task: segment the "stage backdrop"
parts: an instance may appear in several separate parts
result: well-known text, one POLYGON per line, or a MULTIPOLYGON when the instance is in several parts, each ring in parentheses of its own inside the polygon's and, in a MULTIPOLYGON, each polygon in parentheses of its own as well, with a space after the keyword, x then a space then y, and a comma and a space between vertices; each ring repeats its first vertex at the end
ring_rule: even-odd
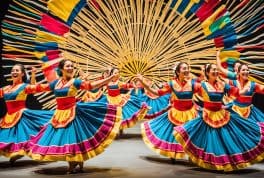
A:
MULTIPOLYGON (((190 64, 193 75, 199 75, 200 67, 208 62, 215 62, 216 51, 221 50, 220 56, 223 66, 231 71, 235 61, 239 60, 248 64, 251 69, 251 79, 263 84, 264 71, 263 58, 263 1, 257 0, 244 1, 236 0, 219 1, 215 0, 166 0, 162 1, 146 0, 25 0, 13 0, 9 5, 1 24, 1 29, 3 42, 2 63, 5 81, 9 79, 9 73, 13 64, 18 62, 22 63, 27 67, 29 74, 32 66, 37 67, 37 82, 49 82, 56 78, 56 68, 59 61, 64 58, 68 58, 74 61, 77 70, 81 69, 88 74, 91 80, 97 78, 103 70, 113 66, 119 68, 124 81, 130 80, 140 73, 157 84, 168 80, 173 77, 172 68, 177 61, 185 61, 190 64)), ((37 94, 37 99, 44 108, 51 109, 55 107, 53 93, 37 94)), ((261 94, 254 98, 254 103, 263 110, 261 94)))

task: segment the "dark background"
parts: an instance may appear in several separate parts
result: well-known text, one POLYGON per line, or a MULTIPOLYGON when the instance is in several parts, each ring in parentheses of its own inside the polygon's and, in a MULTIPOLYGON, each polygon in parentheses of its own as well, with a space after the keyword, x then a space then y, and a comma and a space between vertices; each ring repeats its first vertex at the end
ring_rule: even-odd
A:
MULTIPOLYGON (((26 104, 27 107, 33 109, 41 109, 42 107, 41 105, 33 95, 28 95, 27 99, 26 104)), ((13 1, 11 0, 1 0, 0 5, 0 21, 2 24, 2 21, 8 9, 8 5, 13 1)), ((0 55, 0 87, 10 84, 5 79, 3 75, 4 72, 2 71, 4 70, 2 64, 2 56, 0 55)), ((4 100, 0 98, 0 119, 6 112, 6 106, 4 100)), ((2 33, 0 33, 0 54, 3 54, 2 53, 2 45, 3 47, 2 40, 2 33)), ((0 29, 1 31, 1 27, 0 25, 0 29)), ((10 72, 9 70, 8 72, 10 72)))
MULTIPOLYGON (((42 106, 39 103, 34 96, 30 95, 29 95, 27 99, 27 107, 33 109, 41 109, 42 106)), ((256 94, 255 95, 253 98, 253 104, 263 111, 264 113, 264 95, 256 94)), ((1 0, 0 5, 0 21, 2 24, 2 19, 3 19, 6 12, 7 12, 8 7, 9 3, 13 0, 1 0)), ((0 55, 0 87, 7 85, 8 83, 5 79, 3 75, 2 58, 2 56, 0 55)), ((6 107, 4 102, 3 99, 0 99, 0 117, 4 115, 6 111, 6 107)), ((3 47, 2 40, 2 34, 0 34, 0 53, 1 55, 2 53, 2 45, 3 47)), ((0 29, 1 31, 1 27, 0 25, 0 29)))
MULTIPOLYGON (((1 0, 0 7, 0 21, 2 24, 2 19, 4 18, 4 14, 6 13, 8 6, 8 4, 12 1, 10 0, 1 0)), ((2 57, 1 55, 0 58, 0 87, 1 87, 7 84, 3 76, 2 58, 2 57)), ((6 110, 6 107, 4 102, 3 99, 0 98, 0 117, 3 116, 6 110)), ((0 54, 2 54, 2 32, 0 35, 0 54)), ((1 27, 0 25, 0 29, 1 31, 1 27)))

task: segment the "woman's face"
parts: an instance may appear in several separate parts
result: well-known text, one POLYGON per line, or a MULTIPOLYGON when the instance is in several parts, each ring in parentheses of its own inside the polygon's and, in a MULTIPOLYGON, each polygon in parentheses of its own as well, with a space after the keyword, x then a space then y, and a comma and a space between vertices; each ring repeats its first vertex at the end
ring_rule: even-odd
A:
POLYGON ((25 75, 22 71, 21 67, 18 65, 14 65, 11 71, 11 75, 13 82, 22 81, 23 76, 25 75))
POLYGON ((103 78, 105 78, 109 77, 109 72, 108 71, 104 71, 102 75, 103 78))
POLYGON ((244 65, 243 65, 240 70, 238 74, 239 74, 239 78, 244 80, 248 80, 249 74, 249 70, 248 66, 244 65))
POLYGON ((183 63, 184 64, 181 64, 179 73, 179 77, 185 77, 183 78, 189 77, 189 71, 190 73, 189 68, 189 66, 187 64, 183 63))
POLYGON ((62 72, 63 76, 67 78, 72 78, 74 74, 74 67, 72 62, 70 61, 66 61, 63 67, 62 72))
POLYGON ((208 78, 211 79, 215 79, 216 80, 218 76, 218 69, 216 65, 214 64, 212 64, 210 69, 207 74, 208 74, 208 78))
POLYGON ((118 69, 114 69, 113 74, 113 75, 117 75, 116 76, 113 80, 118 80, 120 76, 119 74, 119 70, 118 69))

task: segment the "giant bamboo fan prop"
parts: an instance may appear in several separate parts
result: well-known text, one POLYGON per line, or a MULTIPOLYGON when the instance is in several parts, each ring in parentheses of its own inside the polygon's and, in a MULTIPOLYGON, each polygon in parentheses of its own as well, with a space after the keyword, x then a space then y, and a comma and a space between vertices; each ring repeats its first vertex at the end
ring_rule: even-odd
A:
MULTIPOLYGON (((56 76, 55 70, 59 61, 64 58, 70 59, 76 63, 76 67, 89 74, 89 79, 94 79, 101 75, 102 71, 110 67, 119 67, 123 80, 129 80, 139 73, 157 83, 165 81, 173 77, 172 69, 176 61, 184 61, 190 64, 194 74, 198 73, 201 65, 210 62, 214 62, 217 48, 221 49, 220 57, 224 67, 231 68, 235 60, 241 60, 249 64, 252 69, 252 79, 262 82, 263 78, 263 40, 259 40, 264 36, 260 32, 263 28, 263 1, 247 0, 228 0, 224 2, 216 0, 108 0, 52 0, 48 1, 42 0, 14 0, 2 24, 2 32, 4 40, 3 56, 4 66, 10 68, 13 61, 19 61, 29 66, 33 65, 38 66, 37 78, 40 83, 54 80, 56 76)), ((49 93, 38 95, 39 100, 44 103, 44 108, 55 108, 54 96, 49 93)))
POLYGON ((172 8, 171 3, 166 3, 162 1, 134 0, 127 1, 121 0, 115 1, 97 1, 99 9, 94 8, 91 3, 84 7, 75 19, 72 25, 70 34, 64 49, 70 58, 76 58, 79 62, 80 66, 85 69, 87 63, 92 72, 96 72, 107 66, 114 66, 119 68, 122 76, 128 79, 139 73, 150 79, 161 82, 167 80, 173 76, 172 69, 176 61, 184 61, 193 64, 205 63, 209 60, 215 60, 215 52, 213 40, 207 40, 197 18, 192 15, 185 17, 184 12, 181 14, 176 11, 176 6, 172 8))

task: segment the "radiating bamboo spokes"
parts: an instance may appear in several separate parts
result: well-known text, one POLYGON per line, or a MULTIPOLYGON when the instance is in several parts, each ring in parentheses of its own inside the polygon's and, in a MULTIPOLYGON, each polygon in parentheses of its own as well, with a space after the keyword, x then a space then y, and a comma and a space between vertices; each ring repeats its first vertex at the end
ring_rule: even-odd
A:
POLYGON ((79 13, 71 28, 71 32, 65 50, 73 56, 78 62, 82 69, 88 69, 90 73, 101 71, 105 68, 111 66, 119 67, 124 78, 133 78, 138 72, 152 79, 160 81, 166 80, 173 76, 172 69, 176 61, 184 61, 193 64, 200 60, 215 61, 215 50, 213 42, 205 38, 198 20, 192 16, 185 18, 175 10, 177 7, 171 7, 171 1, 165 3, 162 1, 132 0, 123 1, 125 0, 110 1, 98 0, 97 3, 101 6, 99 10, 90 4, 79 13), (201 52, 206 50, 208 53, 201 52))
MULTIPOLYGON (((191 65, 191 71, 195 74, 200 73, 200 65, 215 61, 216 47, 224 53, 222 61, 231 68, 234 61, 240 60, 249 65, 251 69, 251 79, 262 83, 264 75, 263 55, 264 44, 263 40, 263 0, 232 0, 220 1, 212 0, 208 1, 200 0, 87 0, 87 2, 79 0, 14 0, 11 4, 7 13, 2 23, 3 49, 2 59, 6 68, 10 69, 15 61, 28 65, 39 65, 37 77, 41 83, 53 80, 56 76, 56 65, 62 58, 74 60, 77 71, 81 70, 85 72, 91 80, 97 79, 104 70, 112 66, 119 68, 123 80, 128 81, 132 79, 139 73, 156 83, 167 81, 174 75, 172 69, 177 61, 184 61, 191 65)), ((43 103, 44 108, 55 108, 54 95, 48 94, 37 94, 38 99, 43 103)), ((11 77, 5 73, 6 78, 11 77)), ((83 92, 78 94, 81 96, 83 92)))

